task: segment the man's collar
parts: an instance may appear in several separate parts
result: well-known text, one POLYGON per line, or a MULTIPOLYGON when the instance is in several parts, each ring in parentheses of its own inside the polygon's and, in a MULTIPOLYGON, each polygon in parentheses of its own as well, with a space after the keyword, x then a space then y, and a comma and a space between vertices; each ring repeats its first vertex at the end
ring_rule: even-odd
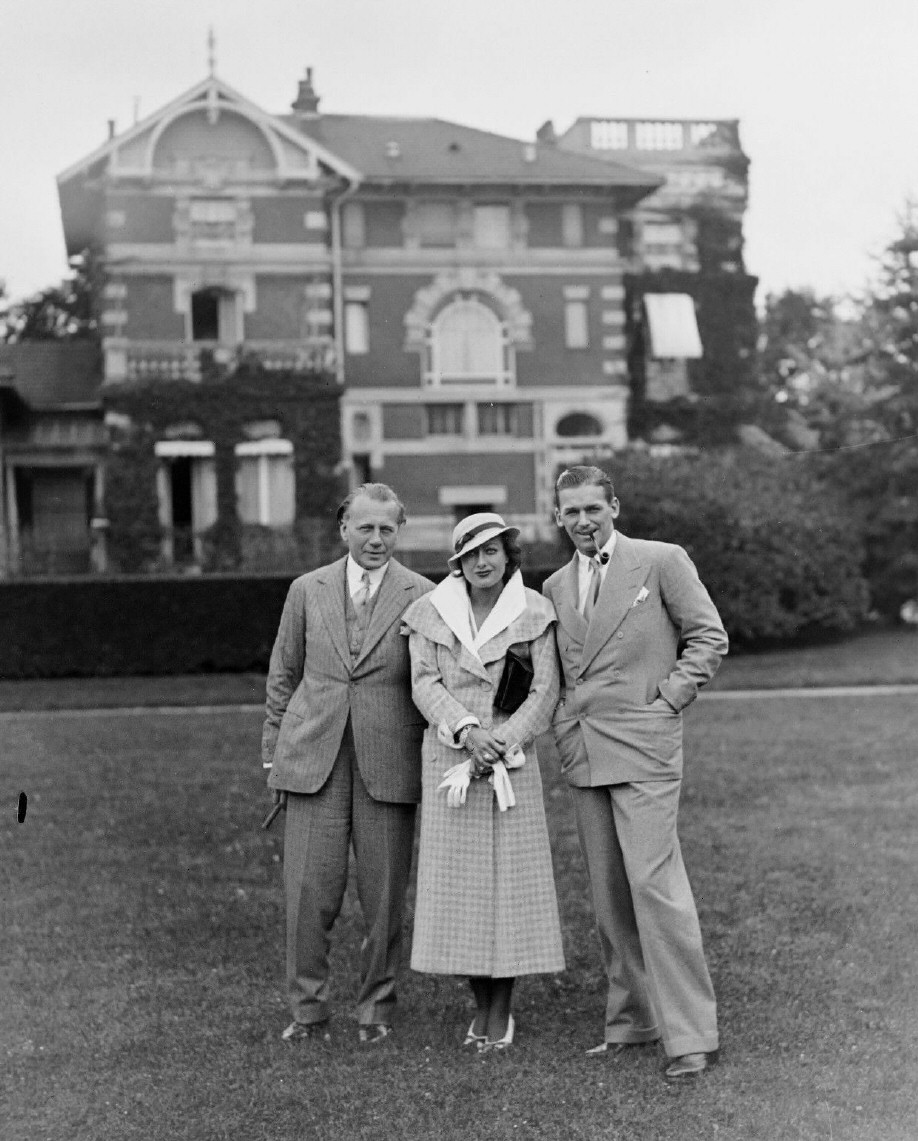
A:
MULTIPOLYGON (((365 568, 361 567, 349 552, 346 564, 346 575, 351 592, 360 586, 365 568)), ((389 559, 380 567, 367 571, 371 587, 375 587, 380 584, 389 566, 389 559)))

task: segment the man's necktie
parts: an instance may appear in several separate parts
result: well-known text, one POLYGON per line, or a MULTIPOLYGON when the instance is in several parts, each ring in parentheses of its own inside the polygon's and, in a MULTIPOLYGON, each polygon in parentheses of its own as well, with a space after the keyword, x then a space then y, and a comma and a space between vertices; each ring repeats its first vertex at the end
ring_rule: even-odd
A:
POLYGON ((361 576, 361 584, 359 588, 352 598, 355 611, 360 614, 368 602, 370 595, 370 580, 368 571, 364 570, 361 576))
POLYGON ((602 582, 602 578, 598 558, 595 557, 590 560, 590 573, 591 577, 588 583, 586 597, 583 612, 584 618, 589 622, 592 613, 599 595, 602 582))

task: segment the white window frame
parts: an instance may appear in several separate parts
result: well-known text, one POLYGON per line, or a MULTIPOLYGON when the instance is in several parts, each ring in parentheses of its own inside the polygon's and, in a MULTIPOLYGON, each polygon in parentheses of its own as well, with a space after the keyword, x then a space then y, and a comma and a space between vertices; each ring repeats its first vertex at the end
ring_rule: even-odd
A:
POLYGON ((347 202, 342 209, 342 246, 347 249, 359 249, 364 247, 366 243, 366 225, 363 204, 358 202, 347 202))
POLYGON ((562 234, 562 243, 565 248, 575 248, 582 247, 584 243, 584 228, 583 211, 580 203, 563 203, 561 208, 562 234))
POLYGON ((236 459, 247 458, 254 458, 258 460, 257 475, 258 520, 242 520, 243 523, 251 523, 280 529, 291 526, 295 518, 295 502, 291 520, 279 522, 271 522, 269 469, 271 459, 278 457, 292 457, 294 451, 292 442, 286 439, 268 438, 258 440, 246 441, 236 444, 234 450, 236 459))
POLYGON ((425 405, 425 436, 439 439, 448 438, 463 438, 467 428, 467 414, 466 405, 460 402, 425 405), (458 426, 453 430, 438 430, 432 427, 432 419, 439 413, 444 413, 448 409, 454 413, 458 412, 458 426))
POLYGON ((455 296, 437 314, 427 329, 424 377, 424 384, 431 387, 451 387, 455 386, 494 387, 509 386, 514 383, 514 355, 509 340, 507 326, 494 311, 478 297, 460 294, 455 296), (460 307, 465 308, 492 323, 494 359, 492 368, 485 376, 476 372, 444 374, 441 338, 444 326, 457 312, 460 307))
POLYGON ((589 308, 587 300, 577 299, 566 299, 564 305, 565 345, 567 349, 576 350, 589 349, 589 308))
POLYGON ((493 404, 481 403, 476 406, 476 424, 478 436, 488 438, 514 438, 517 434, 519 419, 518 408, 515 403, 491 403, 493 404), (488 418, 492 418, 492 425, 487 424, 488 418))
POLYGON ((441 200, 432 199, 419 201, 416 206, 415 221, 418 241, 421 248, 441 249, 454 247, 456 243, 458 215, 457 204, 452 200, 441 200), (429 218, 442 211, 448 222, 440 229, 433 227, 425 230, 425 217, 429 218))
POLYGON ((154 453, 159 461, 156 478, 159 521, 164 533, 162 542, 163 552, 170 563, 174 557, 174 534, 175 524, 172 513, 172 466, 170 461, 177 458, 188 458, 193 461, 191 473, 192 515, 191 528, 194 557, 199 562, 203 556, 201 534, 216 522, 218 514, 214 442, 205 440, 162 440, 154 442, 154 453))
POLYGON ((369 353, 369 310, 368 303, 364 300, 345 300, 344 309, 345 339, 345 351, 351 355, 363 355, 369 353))
POLYGON ((483 250, 510 250, 512 243, 512 213, 508 203, 480 203, 473 206, 473 241, 475 248, 483 250))

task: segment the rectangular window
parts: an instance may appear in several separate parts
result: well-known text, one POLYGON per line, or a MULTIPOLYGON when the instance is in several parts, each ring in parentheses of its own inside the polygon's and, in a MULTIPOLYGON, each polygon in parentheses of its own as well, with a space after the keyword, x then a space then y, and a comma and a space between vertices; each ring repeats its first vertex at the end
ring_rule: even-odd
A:
POLYGON ((350 202, 345 204, 342 210, 342 242, 344 247, 350 249, 362 248, 365 244, 365 223, 364 210, 361 203, 350 202))
POLYGON ((588 321, 588 307, 587 302, 580 300, 571 300, 565 302, 564 314, 565 318, 565 344, 568 349, 585 349, 589 347, 588 321))
POLYGON ((295 513, 295 482, 292 445, 289 440, 267 439, 247 442, 236 446, 236 468, 235 483, 239 518, 243 523, 274 527, 292 526, 295 513))
POLYGON ((345 349, 348 354, 366 354, 369 350, 369 335, 368 304, 363 301, 346 301, 344 310, 345 326, 345 349))
POLYGON ((416 212, 417 228, 420 244, 425 247, 450 247, 455 245, 456 229, 455 206, 453 202, 438 202, 428 201, 418 203, 416 212))
POLYGON ((517 432, 517 408, 515 404, 503 403, 495 404, 490 403, 477 405, 478 419, 478 435, 516 436, 517 432))
POLYGON ((590 125, 590 144, 593 149, 603 150, 608 149, 627 149, 629 145, 628 121, 600 120, 593 120, 590 125))
POLYGON ((578 203, 565 203, 562 207, 562 234, 564 246, 570 248, 582 246, 584 238, 583 215, 581 207, 578 203))
POLYGON ((368 248, 398 248, 404 245, 403 221, 405 211, 403 202, 372 202, 364 205, 365 230, 365 243, 368 248))
POLYGON ((557 203, 530 203, 526 204, 525 209, 527 224, 527 244, 529 248, 559 248, 564 244, 561 205, 557 203))
POLYGON ((511 244, 511 225, 510 208, 506 205, 475 205, 473 215, 474 247, 481 249, 508 249, 511 244))
POLYGON ((426 406, 427 428, 427 435, 444 436, 461 436, 464 432, 464 404, 436 404, 426 406))

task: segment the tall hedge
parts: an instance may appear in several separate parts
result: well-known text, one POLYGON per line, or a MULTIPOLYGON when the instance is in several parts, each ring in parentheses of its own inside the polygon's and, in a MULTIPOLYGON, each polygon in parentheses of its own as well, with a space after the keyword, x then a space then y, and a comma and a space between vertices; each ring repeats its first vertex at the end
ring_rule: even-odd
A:
POLYGON ((729 449, 716 452, 659 457, 635 450, 619 454, 611 469, 622 508, 618 526, 630 536, 675 542, 688 550, 715 602, 732 639, 748 644, 771 639, 788 639, 814 630, 843 631, 855 628, 867 616, 869 595, 863 571, 864 547, 842 495, 825 478, 817 465, 802 457, 772 458, 747 449, 729 449))

